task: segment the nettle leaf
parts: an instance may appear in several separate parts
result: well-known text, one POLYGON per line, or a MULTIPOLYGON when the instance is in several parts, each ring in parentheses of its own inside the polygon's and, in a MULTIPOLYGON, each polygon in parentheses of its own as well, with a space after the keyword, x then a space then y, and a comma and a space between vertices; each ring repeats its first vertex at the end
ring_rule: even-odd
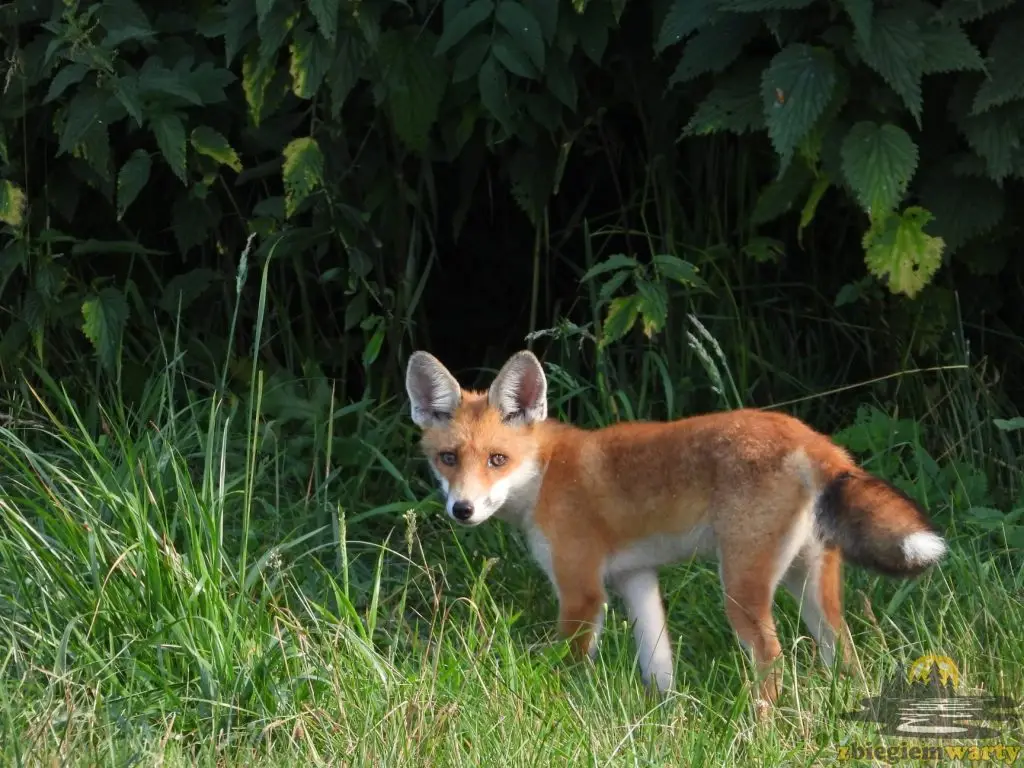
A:
POLYGON ((89 71, 88 67, 84 64, 75 62, 63 67, 54 77, 51 81, 50 86, 42 103, 48 103, 58 98, 71 86, 81 82, 89 71))
POLYGON ((219 132, 207 126, 200 125, 193 129, 190 138, 190 143, 198 153, 211 158, 219 164, 226 165, 237 172, 241 172, 242 166, 238 154, 230 145, 227 139, 219 132))
POLYGON ((751 61, 747 66, 742 66, 720 78, 708 95, 699 105, 683 130, 683 136, 706 135, 725 132, 741 135, 764 127, 764 116, 760 92, 762 70, 751 61))
POLYGON ((65 118, 59 141, 58 156, 72 151, 83 139, 94 126, 96 117, 108 99, 108 94, 90 85, 80 87, 64 113, 65 118))
POLYGON ((810 132, 830 102, 837 83, 837 77, 834 60, 830 52, 802 43, 795 43, 787 46, 772 58, 762 77, 761 90, 763 111, 770 139, 781 160, 781 171, 787 167, 797 146, 810 132))
POLYGON ((599 348, 604 348, 621 338, 633 328, 640 314, 642 300, 639 294, 634 294, 629 296, 612 299, 609 304, 599 343, 599 348))
POLYGON ((870 42, 871 35, 874 0, 839 0, 853 24, 855 35, 863 42, 870 42))
POLYGON ((610 256, 590 268, 581 278, 581 282, 588 282, 596 277, 609 272, 635 269, 639 266, 639 262, 635 258, 619 253, 610 256))
POLYGON ((175 174, 183 183, 187 183, 186 168, 186 134, 184 124, 178 115, 171 113, 158 113, 150 117, 150 126, 162 155, 175 174))
POLYGON ((922 70, 923 74, 930 74, 963 71, 978 71, 984 69, 984 62, 978 50, 970 40, 967 34, 959 25, 932 23, 925 26, 922 32, 923 51, 922 70))
POLYGON ((334 58, 334 52, 332 44, 319 34, 305 29, 301 29, 296 31, 289 49, 290 53, 289 71, 291 76, 293 93, 299 98, 310 99, 316 94, 325 76, 329 71, 334 58))
POLYGON ((162 95, 175 96, 195 106, 202 106, 205 101, 189 80, 188 73, 177 69, 169 69, 163 65, 157 55, 146 59, 138 75, 138 89, 141 94, 159 98, 162 95))
POLYGON ((1024 46, 1020 43, 1024 35, 1024 16, 1019 16, 1000 26, 992 41, 987 53, 987 63, 988 77, 979 88, 972 107, 972 113, 977 115, 993 108, 1024 97, 1024 78, 1021 74, 1024 70, 1024 46))
POLYGON ((976 21, 997 11, 1010 6, 1018 0, 947 0, 942 6, 940 13, 945 17, 962 22, 976 21))
POLYGON ((926 209, 919 207, 909 207, 902 214, 892 213, 878 218, 865 235, 863 242, 866 253, 865 261, 869 271, 880 279, 887 280, 890 291, 914 298, 930 281, 941 265, 944 243, 941 238, 929 235, 923 230, 933 217, 926 209))
POLYGON ((494 0, 475 0, 461 10, 449 21, 445 21, 444 28, 435 49, 435 55, 443 54, 462 41, 477 27, 492 16, 494 9, 494 0))
POLYGON ((328 83, 331 93, 331 115, 336 118, 340 115, 342 108, 350 93, 357 83, 365 61, 365 49, 360 39, 353 34, 348 34, 340 40, 335 60, 328 75, 328 83))
POLYGON ((271 12, 274 8, 276 0, 255 0, 256 11, 258 24, 262 26, 271 12))
POLYGON ((285 189, 285 200, 286 216, 290 218, 310 195, 323 185, 324 158, 316 140, 310 136, 292 140, 284 149, 283 181, 285 189))
POLYGON ((168 282, 159 302, 161 309, 172 315, 177 315, 179 310, 184 311, 201 296, 218 277, 218 273, 208 268, 200 267, 181 274, 177 275, 168 282))
POLYGON ((545 63, 545 45, 540 23, 531 11, 515 0, 501 0, 498 5, 495 16, 499 24, 507 31, 518 47, 526 53, 539 72, 543 72, 545 63))
POLYGON ((789 212, 799 205, 799 201, 812 184, 814 177, 812 172, 805 162, 798 158, 796 162, 791 163, 784 172, 761 190, 751 215, 751 222, 756 225, 770 222, 789 212))
POLYGON ((899 95, 916 120, 920 124, 922 105, 921 81, 924 69, 924 39, 920 28, 912 13, 912 9, 899 7, 881 10, 873 19, 870 39, 857 39, 857 50, 866 63, 899 95))
POLYGON ((444 61, 433 54, 437 41, 433 33, 413 27, 407 27, 399 30, 388 30, 381 35, 378 50, 384 71, 382 83, 394 130, 401 141, 414 150, 426 149, 430 129, 437 120, 439 107, 447 86, 448 79, 444 61))
POLYGON ((943 164, 937 164, 914 183, 922 205, 933 214, 934 219, 929 226, 930 231, 943 239, 947 251, 952 254, 958 251, 972 239, 992 231, 1004 218, 1006 207, 1006 197, 995 183, 987 178, 958 176, 943 164))
POLYGON ((669 82, 669 87, 681 82, 685 82, 707 73, 719 73, 723 71, 738 58, 744 47, 757 33, 760 27, 760 21, 756 16, 736 15, 729 15, 698 31, 696 35, 686 43, 681 59, 669 82))
POLYGON ((980 114, 969 116, 958 121, 958 125, 972 150, 985 161, 987 173, 999 184, 1014 172, 1015 160, 1021 148, 1021 128, 1024 124, 1024 111, 1018 103, 994 108, 980 114))
POLYGON ((0 179, 0 220, 10 226, 18 229, 22 226, 24 212, 26 205, 26 196, 24 191, 17 185, 7 179, 0 179))
POLYGON ((718 0, 673 0, 672 4, 663 20, 655 46, 656 53, 660 53, 667 48, 680 42, 696 30, 714 21, 718 16, 718 0))
POLYGON ((901 201, 918 165, 918 150, 912 138, 901 128, 893 124, 880 124, 869 121, 863 121, 853 125, 843 142, 841 152, 843 173, 859 203, 872 217, 893 210, 901 201))
POLYGON ((260 126, 267 104, 267 95, 274 77, 273 68, 261 66, 257 52, 249 51, 243 58, 243 78, 242 82, 250 117, 254 126, 260 126))
POLYGON ((103 42, 104 47, 113 48, 129 40, 148 40, 154 38, 156 34, 149 20, 144 12, 134 0, 106 0, 100 6, 97 16, 100 25, 109 31, 103 42))
POLYGON ((115 371, 120 351, 123 334, 129 315, 129 306, 123 294, 115 288, 107 287, 93 294, 84 301, 81 309, 83 317, 82 331, 93 345, 103 368, 110 372, 115 371))
POLYGON ((141 149, 136 149, 120 169, 117 176, 117 219, 121 220, 130 206, 149 180, 151 169, 151 159, 149 154, 141 149))
POLYGON ((337 35, 340 0, 309 0, 309 8, 316 21, 318 27, 321 33, 326 40, 333 43, 337 35))

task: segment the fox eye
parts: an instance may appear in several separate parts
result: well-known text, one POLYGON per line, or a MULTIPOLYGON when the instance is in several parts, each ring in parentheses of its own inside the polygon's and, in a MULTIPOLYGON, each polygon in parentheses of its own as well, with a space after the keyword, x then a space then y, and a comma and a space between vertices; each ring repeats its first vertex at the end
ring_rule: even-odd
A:
POLYGON ((439 458, 442 463, 448 466, 454 466, 457 461, 457 457, 455 453, 451 451, 444 451, 439 454, 439 458))
POLYGON ((507 463, 507 458, 504 454, 496 453, 490 455, 488 462, 491 467, 501 467, 507 463))

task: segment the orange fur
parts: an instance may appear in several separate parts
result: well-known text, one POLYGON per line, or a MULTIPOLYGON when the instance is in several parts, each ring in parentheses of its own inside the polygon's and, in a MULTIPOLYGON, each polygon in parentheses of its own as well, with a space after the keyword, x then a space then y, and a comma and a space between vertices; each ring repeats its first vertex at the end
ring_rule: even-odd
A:
POLYGON ((888 573, 910 575, 937 561, 946 549, 918 505, 888 484, 861 471, 845 451, 801 421, 782 414, 748 409, 701 415, 671 422, 630 422, 589 431, 546 418, 546 378, 531 353, 519 353, 509 360, 487 392, 464 391, 434 357, 419 352, 410 360, 407 387, 422 434, 422 449, 446 494, 449 514, 471 525, 493 515, 523 527, 533 554, 556 588, 560 603, 559 629, 579 655, 595 652, 607 586, 622 595, 634 620, 644 679, 662 689, 671 688, 674 675, 655 569, 691 556, 718 555, 727 616, 742 644, 751 651, 758 675, 757 697, 772 703, 780 690, 776 663, 781 653, 772 615, 773 596, 780 582, 804 603, 804 619, 829 662, 842 638, 842 662, 849 661, 848 633, 842 620, 841 567, 844 551, 861 563, 888 573))

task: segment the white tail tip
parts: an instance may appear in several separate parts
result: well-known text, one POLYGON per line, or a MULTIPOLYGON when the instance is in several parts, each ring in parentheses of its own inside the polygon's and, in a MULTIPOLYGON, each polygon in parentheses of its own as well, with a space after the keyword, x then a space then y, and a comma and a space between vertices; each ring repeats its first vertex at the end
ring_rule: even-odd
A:
POLYGON ((906 537, 902 543, 902 551, 909 564, 916 565, 929 565, 939 561, 947 551, 947 545, 941 537, 932 532, 916 532, 906 537))

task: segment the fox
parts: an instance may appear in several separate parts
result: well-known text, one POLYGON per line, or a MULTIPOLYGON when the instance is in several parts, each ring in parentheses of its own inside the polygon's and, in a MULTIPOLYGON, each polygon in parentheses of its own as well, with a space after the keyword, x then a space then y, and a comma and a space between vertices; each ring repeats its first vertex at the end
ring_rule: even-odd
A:
POLYGON ((794 596, 823 664, 849 673, 853 643, 841 607, 843 561, 892 577, 913 578, 944 559, 948 544, 920 505, 895 486, 858 466, 847 451, 800 419, 780 412, 747 408, 699 414, 669 421, 624 421, 590 429, 548 417, 547 376, 537 356, 525 349, 508 358, 486 391, 466 390, 438 359, 426 351, 413 351, 406 365, 406 387, 411 417, 419 432, 419 447, 444 497, 446 514, 459 526, 476 527, 493 518, 520 528, 531 556, 553 586, 558 602, 557 630, 577 659, 596 658, 609 593, 622 599, 633 633, 641 681, 653 694, 668 694, 677 684, 658 569, 695 558, 717 559, 725 616, 754 665, 754 704, 760 717, 776 704, 781 688, 781 650, 772 605, 780 584, 794 596))

